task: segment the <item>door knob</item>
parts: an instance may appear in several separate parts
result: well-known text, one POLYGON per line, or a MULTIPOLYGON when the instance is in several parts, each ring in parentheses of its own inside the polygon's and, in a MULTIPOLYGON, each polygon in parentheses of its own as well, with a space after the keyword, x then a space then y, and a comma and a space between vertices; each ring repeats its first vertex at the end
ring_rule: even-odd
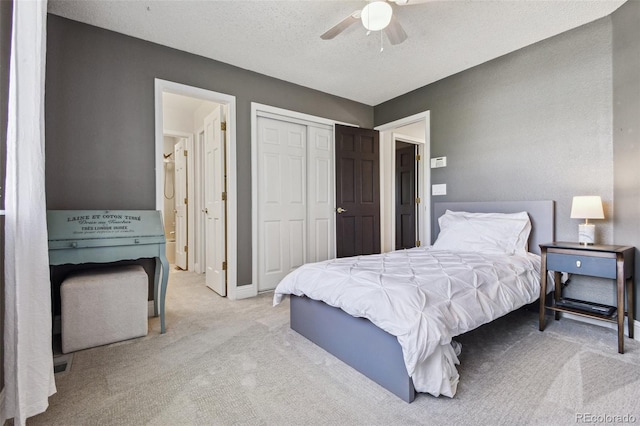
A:
POLYGON ((208 214, 208 209, 206 208, 202 211, 206 214, 208 214))
POLYGON ((343 209, 342 207, 338 207, 337 209, 337 213, 342 214, 340 213, 347 212, 347 209, 343 209))

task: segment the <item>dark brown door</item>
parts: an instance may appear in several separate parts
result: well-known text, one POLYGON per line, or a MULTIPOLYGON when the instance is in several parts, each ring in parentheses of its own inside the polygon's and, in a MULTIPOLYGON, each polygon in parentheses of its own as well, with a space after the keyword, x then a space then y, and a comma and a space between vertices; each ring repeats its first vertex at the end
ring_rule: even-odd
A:
POLYGON ((400 142, 396 142, 395 193, 395 209, 396 233, 395 249, 403 249, 415 247, 416 243, 416 146, 411 144, 400 142))
POLYGON ((336 239, 337 257, 345 257, 368 254, 380 253, 380 210, 379 167, 379 132, 375 130, 336 125, 336 207, 336 239))

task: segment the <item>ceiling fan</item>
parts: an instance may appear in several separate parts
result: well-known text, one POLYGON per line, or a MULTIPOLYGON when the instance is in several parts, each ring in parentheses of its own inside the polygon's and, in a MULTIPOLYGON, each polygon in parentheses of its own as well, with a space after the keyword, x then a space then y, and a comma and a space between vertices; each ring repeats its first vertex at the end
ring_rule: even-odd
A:
POLYGON ((423 3, 430 0, 375 0, 367 3, 363 9, 355 11, 320 36, 324 40, 332 39, 356 22, 360 20, 367 31, 384 31, 392 45, 396 45, 401 43, 406 40, 408 36, 401 25, 393 12, 392 3, 400 6, 423 3))

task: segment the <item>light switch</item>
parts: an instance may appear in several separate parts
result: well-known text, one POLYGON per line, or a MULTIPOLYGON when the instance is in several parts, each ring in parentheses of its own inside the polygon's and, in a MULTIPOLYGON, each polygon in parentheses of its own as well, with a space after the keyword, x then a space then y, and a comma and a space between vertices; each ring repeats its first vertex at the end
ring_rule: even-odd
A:
POLYGON ((435 168, 446 167, 446 157, 438 157, 434 158, 431 158, 431 168, 435 168))
POLYGON ((446 184, 436 184, 432 185, 432 195, 446 195, 447 193, 446 184))

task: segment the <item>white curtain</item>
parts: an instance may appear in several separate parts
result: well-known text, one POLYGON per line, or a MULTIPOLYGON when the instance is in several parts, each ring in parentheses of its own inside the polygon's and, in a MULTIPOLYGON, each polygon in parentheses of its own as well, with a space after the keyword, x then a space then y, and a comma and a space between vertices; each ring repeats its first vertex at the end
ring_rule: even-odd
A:
POLYGON ((5 335, 4 339, 5 361, 5 398, 0 424, 9 418, 14 418, 14 424, 24 425, 27 418, 45 411, 48 406, 48 397, 56 392, 53 369, 51 301, 48 258, 45 194, 44 103, 46 44, 46 0, 14 0, 10 69, 7 141, 5 251, 5 335))

